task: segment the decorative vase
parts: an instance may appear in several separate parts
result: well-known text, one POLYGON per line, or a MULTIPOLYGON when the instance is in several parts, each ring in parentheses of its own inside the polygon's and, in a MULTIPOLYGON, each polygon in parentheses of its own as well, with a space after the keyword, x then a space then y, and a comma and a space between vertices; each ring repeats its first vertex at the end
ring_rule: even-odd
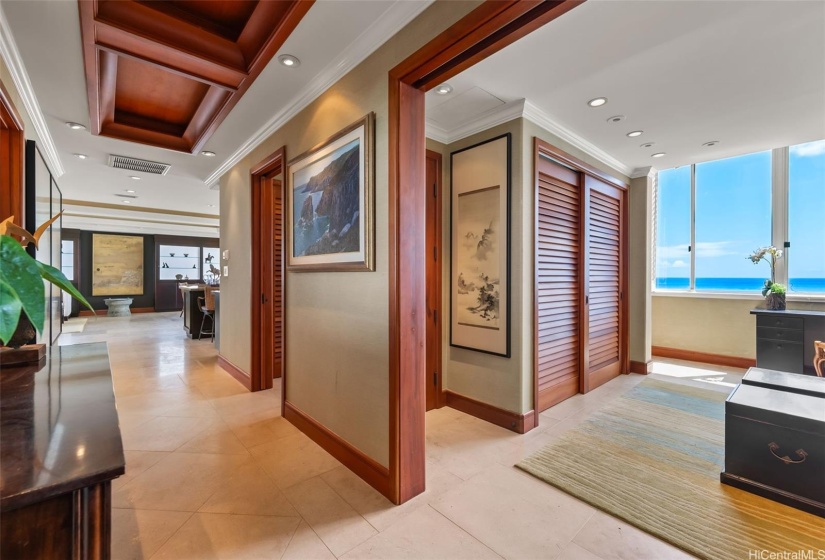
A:
POLYGON ((786 310, 786 294, 782 293, 770 293, 765 297, 766 307, 769 310, 786 310))
POLYGON ((36 334, 35 328, 25 313, 21 312, 17 327, 13 335, 7 343, 8 347, 15 349, 30 343, 35 338, 36 334))

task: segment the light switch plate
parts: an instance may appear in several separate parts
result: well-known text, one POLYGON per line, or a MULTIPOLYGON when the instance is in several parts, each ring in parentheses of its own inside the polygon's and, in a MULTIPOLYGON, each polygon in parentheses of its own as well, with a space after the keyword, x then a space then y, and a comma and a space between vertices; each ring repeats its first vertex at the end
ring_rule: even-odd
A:
POLYGON ((223 260, 229 260, 229 254, 230 256, 229 250, 224 250, 223 253, 223 257, 222 255, 223 260))
POLYGON ((222 276, 224 277, 228 277, 229 273, 228 266, 224 266, 223 268, 223 272, 222 276))

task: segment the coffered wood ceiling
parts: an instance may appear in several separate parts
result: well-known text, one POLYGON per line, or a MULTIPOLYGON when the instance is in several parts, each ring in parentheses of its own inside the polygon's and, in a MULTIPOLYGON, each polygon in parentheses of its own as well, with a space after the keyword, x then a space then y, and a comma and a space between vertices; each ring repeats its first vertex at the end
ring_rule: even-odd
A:
POLYGON ((79 0, 86 82, 92 134, 100 135, 194 154, 201 148, 269 62, 312 5, 315 0, 281 0, 276 2, 252 0, 79 0))

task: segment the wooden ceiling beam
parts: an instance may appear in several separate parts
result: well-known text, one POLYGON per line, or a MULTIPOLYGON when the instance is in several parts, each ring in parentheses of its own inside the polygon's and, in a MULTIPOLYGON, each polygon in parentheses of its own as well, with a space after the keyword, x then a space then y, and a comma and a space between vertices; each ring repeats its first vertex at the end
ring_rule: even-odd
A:
POLYGON ((163 0, 148 2, 132 0, 78 0, 92 133, 192 153, 199 151, 242 96, 267 65, 313 4, 314 0, 284 0, 240 7, 231 0, 218 0, 207 9, 188 8, 163 0), (217 19, 220 14, 230 14, 225 26, 217 19), (131 73, 119 77, 118 70, 131 73), (179 96, 169 97, 172 92, 180 92, 179 96))

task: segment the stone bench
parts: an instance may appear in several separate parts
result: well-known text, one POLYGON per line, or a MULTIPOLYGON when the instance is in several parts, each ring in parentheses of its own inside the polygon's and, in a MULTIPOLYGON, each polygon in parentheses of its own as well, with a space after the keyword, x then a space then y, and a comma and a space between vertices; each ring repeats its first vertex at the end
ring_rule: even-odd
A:
POLYGON ((130 306, 134 300, 131 298, 108 298, 104 300, 104 302, 108 309, 107 316, 112 317, 122 317, 131 316, 130 306))

